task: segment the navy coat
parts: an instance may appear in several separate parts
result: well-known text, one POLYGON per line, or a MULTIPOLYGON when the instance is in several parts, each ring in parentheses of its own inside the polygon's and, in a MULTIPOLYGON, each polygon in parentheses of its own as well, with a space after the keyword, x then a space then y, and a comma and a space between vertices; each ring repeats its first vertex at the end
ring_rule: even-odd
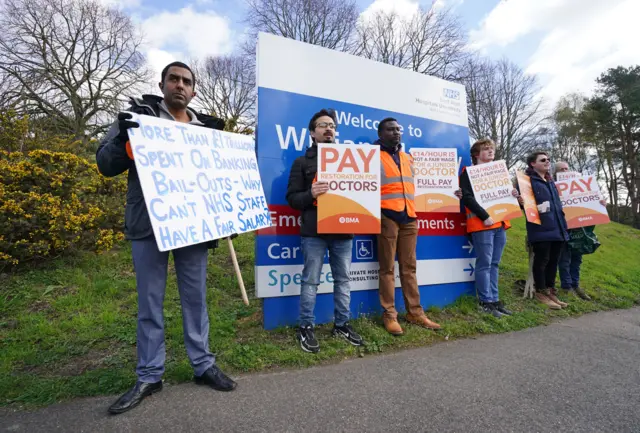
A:
POLYGON ((530 177, 532 187, 535 198, 538 205, 548 201, 550 206, 549 211, 544 213, 540 213, 541 225, 533 224, 527 221, 526 226, 529 243, 556 241, 569 241, 569 236, 566 221, 558 191, 552 178, 546 182, 534 171, 528 169, 527 173, 530 177))

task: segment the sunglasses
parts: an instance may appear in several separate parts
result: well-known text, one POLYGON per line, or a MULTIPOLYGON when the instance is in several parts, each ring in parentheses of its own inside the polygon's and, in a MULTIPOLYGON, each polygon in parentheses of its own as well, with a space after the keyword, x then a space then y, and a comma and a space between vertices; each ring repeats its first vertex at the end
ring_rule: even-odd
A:
POLYGON ((543 158, 537 161, 543 163, 550 162, 550 159, 548 158, 543 158))

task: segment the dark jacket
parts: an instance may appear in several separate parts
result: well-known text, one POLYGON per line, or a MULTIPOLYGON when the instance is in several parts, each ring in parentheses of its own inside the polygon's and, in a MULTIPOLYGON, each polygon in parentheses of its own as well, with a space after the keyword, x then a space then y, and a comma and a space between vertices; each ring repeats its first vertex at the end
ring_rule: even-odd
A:
POLYGON ((568 241, 569 237, 567 229, 567 225, 558 191, 552 178, 549 177, 546 183, 534 170, 527 170, 526 174, 530 176, 530 180, 535 198, 538 205, 548 201, 550 205, 549 211, 544 213, 540 213, 541 225, 526 223, 528 239, 529 243, 552 241, 568 241))
POLYGON ((304 237, 317 237, 337 239, 351 239, 354 235, 344 234, 319 235, 317 232, 317 207, 314 203, 315 200, 311 193, 311 187, 317 172, 317 146, 314 144, 306 150, 305 155, 298 157, 294 162, 291 168, 288 183, 286 198, 290 207, 297 210, 301 211, 301 220, 300 235, 304 237))
POLYGON ((460 187, 462 191, 462 204, 471 212, 477 216, 480 220, 484 221, 489 218, 490 215, 488 213, 477 201, 475 197, 468 173, 465 169, 464 169, 459 178, 460 182, 460 187))
MULTIPOLYGON (((384 216, 393 220, 399 224, 407 224, 415 220, 415 218, 410 217, 407 212, 405 206, 405 210, 398 212, 393 210, 387 209, 381 209, 381 211, 384 216)), ((401 145, 394 147, 390 147, 385 144, 382 140, 379 139, 374 142, 374 145, 378 145, 382 152, 386 152, 392 156, 392 158, 399 168, 401 165, 399 153, 402 149, 401 145)))
MULTIPOLYGON (((114 177, 128 170, 128 186, 126 200, 124 233, 127 239, 132 240, 141 239, 151 236, 153 232, 136 167, 133 160, 128 157, 125 146, 127 142, 122 142, 118 137, 119 133, 118 120, 111 127, 101 142, 96 154, 96 161, 100 173, 108 177, 114 177)), ((163 98, 153 95, 143 95, 142 98, 130 98, 130 106, 125 110, 139 114, 159 117, 159 105, 163 98)), ((224 121, 211 116, 196 113, 192 111, 204 126, 213 129, 224 129, 224 121)), ((217 241, 209 242, 209 247, 217 246, 217 241)))

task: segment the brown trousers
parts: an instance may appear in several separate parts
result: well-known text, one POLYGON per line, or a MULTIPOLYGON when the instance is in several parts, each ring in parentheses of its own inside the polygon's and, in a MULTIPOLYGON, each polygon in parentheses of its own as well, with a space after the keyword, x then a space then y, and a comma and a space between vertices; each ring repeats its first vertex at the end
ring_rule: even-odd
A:
POLYGON ((420 297, 416 274, 416 249, 418 229, 416 221, 406 224, 399 224, 383 215, 381 222, 381 234, 377 236, 378 244, 379 274, 379 291, 380 301, 386 317, 397 318, 397 311, 395 307, 395 271, 394 267, 395 257, 397 252, 402 290, 407 312, 414 316, 423 316, 424 311, 420 304, 420 297))

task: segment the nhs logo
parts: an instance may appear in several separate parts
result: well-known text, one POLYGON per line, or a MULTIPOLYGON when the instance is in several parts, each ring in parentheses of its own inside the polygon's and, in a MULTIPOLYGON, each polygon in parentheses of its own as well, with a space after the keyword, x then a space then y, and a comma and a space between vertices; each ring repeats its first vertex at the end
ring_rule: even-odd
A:
POLYGON ((450 99, 459 100, 460 98, 460 91, 454 89, 444 88, 443 91, 443 96, 446 98, 450 99))

